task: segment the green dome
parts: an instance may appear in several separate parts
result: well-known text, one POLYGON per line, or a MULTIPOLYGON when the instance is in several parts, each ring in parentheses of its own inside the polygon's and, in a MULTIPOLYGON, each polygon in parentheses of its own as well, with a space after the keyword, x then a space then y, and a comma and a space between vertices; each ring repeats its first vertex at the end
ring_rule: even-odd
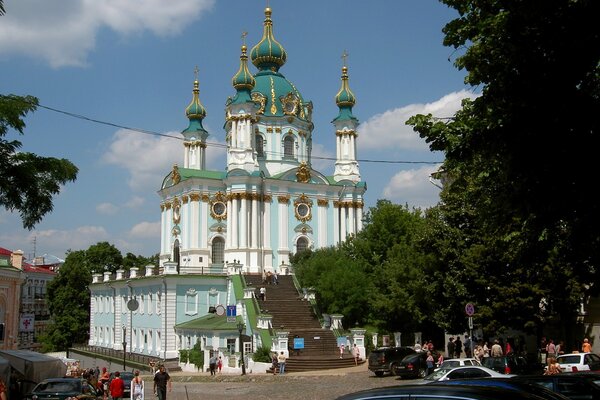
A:
POLYGON ((352 113, 352 107, 356 104, 356 99, 349 87, 348 80, 348 68, 345 66, 343 66, 341 80, 342 78, 342 85, 340 89, 335 97, 336 103, 339 108, 339 115, 333 120, 356 120, 352 113))
POLYGON ((199 97, 199 81, 196 79, 194 82, 193 97, 192 101, 188 106, 185 111, 188 119, 203 119, 206 115, 206 111, 200 102, 199 97))
POLYGON ((247 62, 246 47, 244 44, 241 49, 242 53, 240 57, 240 66, 238 71, 232 79, 232 83, 233 87, 237 90, 252 90, 255 84, 255 80, 254 78, 248 69, 247 62))
POLYGON ((287 56, 286 52, 279 42, 276 41, 273 35, 273 30, 271 16, 271 10, 268 6, 265 10, 265 15, 263 36, 260 42, 252 48, 250 55, 252 63, 260 70, 271 70, 276 71, 286 62, 287 56))
POLYGON ((261 105, 262 112, 266 116, 275 116, 294 115, 305 120, 309 119, 305 116, 304 101, 300 93, 293 84, 286 79, 281 73, 268 70, 263 70, 255 74, 256 83, 252 92, 252 99, 261 105), (295 110, 291 108, 295 106, 295 110))

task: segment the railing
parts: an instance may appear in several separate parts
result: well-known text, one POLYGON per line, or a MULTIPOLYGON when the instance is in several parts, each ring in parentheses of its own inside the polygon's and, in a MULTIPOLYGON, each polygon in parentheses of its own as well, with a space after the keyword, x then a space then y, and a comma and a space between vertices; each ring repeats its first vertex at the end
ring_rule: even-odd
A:
POLYGON ((125 357, 123 355, 123 351, 114 349, 97 346, 82 345, 80 346, 73 346, 71 350, 84 353, 89 353, 93 356, 117 362, 121 362, 125 360, 130 364, 135 364, 138 369, 150 369, 149 365, 150 361, 155 361, 160 358, 136 353, 126 352, 125 357))

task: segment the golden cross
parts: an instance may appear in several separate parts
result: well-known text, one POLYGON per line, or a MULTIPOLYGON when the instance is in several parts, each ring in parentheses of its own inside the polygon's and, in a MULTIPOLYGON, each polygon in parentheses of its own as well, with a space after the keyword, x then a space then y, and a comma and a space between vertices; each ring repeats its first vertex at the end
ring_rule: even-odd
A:
POLYGON ((196 65, 194 69, 195 80, 198 80, 198 76, 199 70, 198 66, 196 65))
POLYGON ((349 55, 346 50, 344 50, 342 55, 341 57, 343 60, 343 64, 344 68, 346 66, 347 58, 349 55))
POLYGON ((247 44, 246 43, 246 37, 248 34, 248 32, 244 31, 243 31, 241 35, 242 41, 243 41, 243 45, 247 44))

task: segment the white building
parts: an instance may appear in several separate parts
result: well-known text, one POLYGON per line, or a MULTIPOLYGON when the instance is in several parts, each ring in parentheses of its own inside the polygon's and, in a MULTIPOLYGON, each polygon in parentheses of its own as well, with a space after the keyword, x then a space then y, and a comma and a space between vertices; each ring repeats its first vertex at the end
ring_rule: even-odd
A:
POLYGON ((194 82, 192 101, 186 109, 190 125, 182 131, 184 159, 183 166, 175 166, 163 181, 160 191, 161 221, 160 269, 157 276, 149 266, 146 271, 117 272, 117 277, 96 275, 91 286, 92 298, 90 344, 120 349, 124 333, 132 351, 168 359, 178 357, 178 349, 188 349, 200 340, 205 348, 233 349, 237 347, 238 329, 231 323, 220 326, 213 312, 219 306, 236 305, 238 319, 243 319, 247 335, 254 335, 256 344, 272 339, 260 330, 269 326, 254 310, 252 292, 245 290, 239 273, 265 273, 272 270, 286 275, 290 255, 308 248, 314 249, 336 245, 362 229, 363 196, 367 186, 361 179, 357 157, 357 120, 352 114, 355 98, 349 87, 347 66, 342 67, 341 87, 335 98, 340 113, 334 117, 331 132, 336 138, 336 155, 334 176, 326 176, 312 168, 312 105, 280 71, 287 59, 286 50, 274 39, 270 8, 265 9, 263 38, 250 50, 249 57, 258 70, 254 75, 249 71, 246 45, 242 46, 239 69, 231 79, 235 94, 226 103, 225 133, 227 152, 225 168, 220 171, 206 170, 206 153, 212 151, 206 140, 209 134, 201 124, 207 113, 200 101, 198 77, 194 82), (135 302, 139 306, 133 311, 128 310, 135 302))

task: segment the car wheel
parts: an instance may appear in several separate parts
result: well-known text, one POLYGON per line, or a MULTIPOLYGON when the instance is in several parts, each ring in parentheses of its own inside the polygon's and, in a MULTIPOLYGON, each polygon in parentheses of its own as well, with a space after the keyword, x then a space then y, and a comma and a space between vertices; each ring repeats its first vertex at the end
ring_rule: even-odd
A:
POLYGON ((398 376, 396 369, 397 365, 397 363, 392 363, 390 366, 390 372, 392 376, 398 376))
POLYGON ((422 368, 418 370, 420 371, 419 372, 418 374, 420 378, 425 378, 423 377, 427 376, 427 369, 423 368, 422 368))
POLYGON ((376 371, 374 372, 377 377, 382 377, 384 374, 384 372, 382 371, 376 371))

